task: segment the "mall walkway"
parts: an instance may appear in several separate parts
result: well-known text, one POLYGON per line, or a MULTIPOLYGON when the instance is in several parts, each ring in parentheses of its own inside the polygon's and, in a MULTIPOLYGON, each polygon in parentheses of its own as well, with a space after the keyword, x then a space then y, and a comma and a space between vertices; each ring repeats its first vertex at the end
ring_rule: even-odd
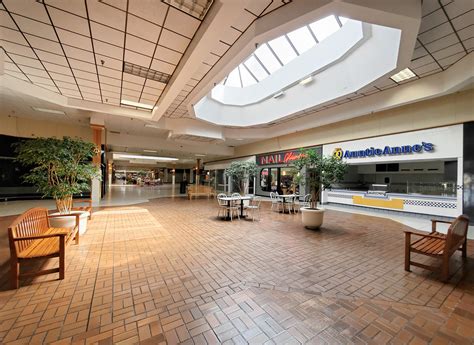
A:
POLYGON ((341 344, 356 343, 442 343, 471 344, 474 336, 474 243, 469 240, 467 264, 461 268, 459 255, 452 262, 454 276, 448 285, 441 283, 435 274, 416 268, 410 274, 403 270, 403 232, 407 227, 389 220, 362 215, 332 211, 327 212, 324 227, 319 231, 306 230, 301 225, 298 215, 272 213, 266 203, 259 223, 245 220, 227 222, 216 219, 217 211, 213 200, 192 200, 165 198, 134 206, 107 208, 95 213, 79 246, 72 246, 68 249, 66 279, 58 282, 53 275, 40 277, 34 283, 23 281, 20 290, 0 292, 0 342, 17 344, 39 342, 63 344, 75 343, 128 344, 140 342, 144 344, 179 343, 263 343, 270 340, 276 344, 319 343, 341 344))

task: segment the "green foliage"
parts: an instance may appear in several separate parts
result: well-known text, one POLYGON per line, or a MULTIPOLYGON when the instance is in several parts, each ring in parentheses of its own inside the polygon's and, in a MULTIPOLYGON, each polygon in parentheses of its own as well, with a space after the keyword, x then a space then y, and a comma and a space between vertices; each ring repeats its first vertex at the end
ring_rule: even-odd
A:
POLYGON ((94 177, 100 178, 100 171, 91 161, 92 157, 96 155, 96 146, 92 143, 78 139, 67 137, 63 137, 63 139, 51 138, 38 138, 30 140, 26 140, 16 145, 17 161, 26 166, 31 167, 30 171, 23 176, 24 181, 34 184, 43 195, 43 197, 52 197, 57 200, 66 198, 75 194, 90 190, 90 180, 94 177))
POLYGON ((225 174, 227 177, 231 177, 238 187, 241 194, 246 191, 243 185, 248 179, 255 176, 257 171, 257 167, 255 162, 247 161, 235 161, 230 164, 230 166, 225 170, 225 174))
POLYGON ((311 208, 316 208, 321 186, 325 189, 330 188, 332 184, 336 183, 342 180, 347 170, 347 164, 341 160, 331 156, 324 157, 318 154, 315 149, 301 149, 301 154, 299 158, 292 163, 299 172, 299 173, 295 178, 295 183, 307 184, 310 190, 311 196, 311 208))

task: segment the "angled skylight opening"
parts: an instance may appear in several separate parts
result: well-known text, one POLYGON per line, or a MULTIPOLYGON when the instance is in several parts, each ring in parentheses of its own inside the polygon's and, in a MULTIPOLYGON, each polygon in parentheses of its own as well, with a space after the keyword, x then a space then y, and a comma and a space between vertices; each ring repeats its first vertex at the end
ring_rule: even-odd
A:
POLYGON ((340 27, 336 19, 333 15, 332 15, 312 23, 309 26, 320 43, 322 41, 331 35, 335 32, 340 29, 340 27))
POLYGON ((244 87, 256 84, 275 72, 337 31, 347 22, 347 18, 331 15, 326 17, 285 34, 265 43, 260 44, 256 50, 242 63, 231 72, 220 84, 230 87, 244 87))

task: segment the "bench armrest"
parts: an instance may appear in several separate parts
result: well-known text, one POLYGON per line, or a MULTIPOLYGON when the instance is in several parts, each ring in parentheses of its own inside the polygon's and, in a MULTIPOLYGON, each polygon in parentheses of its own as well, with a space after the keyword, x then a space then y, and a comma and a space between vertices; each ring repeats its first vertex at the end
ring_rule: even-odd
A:
POLYGON ((435 232, 436 232, 437 224, 438 223, 452 224, 452 222, 443 220, 439 220, 433 219, 431 220, 432 226, 432 233, 435 232))
POLYGON ((412 231, 404 231, 407 236, 407 234, 414 235, 415 235, 423 237, 427 237, 432 238, 445 240, 447 238, 440 236, 434 235, 431 233, 427 233, 412 231))
POLYGON ((20 237, 14 238, 13 241, 31 240, 48 238, 57 237, 64 237, 69 234, 66 232, 62 233, 60 233, 41 235, 34 236, 20 237))

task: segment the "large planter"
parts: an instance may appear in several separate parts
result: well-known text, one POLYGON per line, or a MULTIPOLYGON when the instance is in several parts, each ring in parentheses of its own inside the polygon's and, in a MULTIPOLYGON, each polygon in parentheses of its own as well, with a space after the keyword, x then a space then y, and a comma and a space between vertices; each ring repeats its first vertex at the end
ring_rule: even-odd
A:
POLYGON ((304 207, 300 209, 302 214, 302 222, 305 227, 309 229, 319 229, 323 222, 324 213, 324 209, 316 209, 305 207, 304 207))
MULTIPOLYGON (((76 224, 76 218, 71 216, 64 216, 62 217, 54 217, 49 219, 51 226, 57 228, 73 228, 76 224)), ((71 211, 70 214, 80 214, 79 219, 79 235, 84 235, 87 230, 87 223, 89 215, 89 212, 83 211, 71 211)), ((50 215, 60 215, 61 213, 57 212, 50 215)))

